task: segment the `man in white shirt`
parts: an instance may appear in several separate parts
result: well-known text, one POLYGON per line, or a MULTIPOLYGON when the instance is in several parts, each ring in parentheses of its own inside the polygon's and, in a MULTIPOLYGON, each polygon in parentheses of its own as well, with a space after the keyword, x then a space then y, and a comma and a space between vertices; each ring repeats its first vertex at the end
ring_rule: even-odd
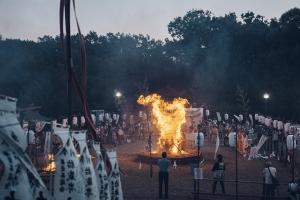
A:
POLYGON ((265 164, 266 168, 263 171, 263 172, 265 175, 265 200, 274 199, 275 192, 275 188, 272 183, 272 179, 270 175, 270 172, 275 177, 277 170, 276 172, 276 168, 272 167, 271 168, 272 164, 270 161, 267 161, 265 164))

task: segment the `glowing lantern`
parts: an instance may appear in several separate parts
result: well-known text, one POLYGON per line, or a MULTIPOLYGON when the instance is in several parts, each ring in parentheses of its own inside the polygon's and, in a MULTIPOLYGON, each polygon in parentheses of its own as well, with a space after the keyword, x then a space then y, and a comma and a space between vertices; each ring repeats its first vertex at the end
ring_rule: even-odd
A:
POLYGON ((199 137, 200 140, 200 146, 201 148, 204 144, 204 135, 201 131, 200 133, 196 133, 195 136, 195 146, 199 147, 198 146, 198 135, 200 138, 199 137))
POLYGON ((259 118, 258 114, 255 114, 255 120, 258 120, 259 118))
POLYGON ((261 123, 264 124, 265 122, 265 117, 263 115, 261 118, 261 123))
POLYGON ((96 118, 94 114, 91 114, 91 117, 94 124, 96 123, 96 118))
POLYGON ((287 148, 290 150, 292 150, 296 148, 296 138, 292 135, 288 135, 287 138, 287 148), (294 141, 294 145, 293 143, 294 141))
POLYGON ((67 123, 68 119, 63 119, 62 121, 62 125, 65 129, 67 127, 67 123))
POLYGON ((284 126, 284 131, 287 132, 288 132, 290 127, 290 123, 285 123, 284 126))
POLYGON ((209 116, 210 115, 210 111, 208 110, 206 110, 206 116, 209 116))
POLYGON ((274 120, 273 123, 273 128, 277 128, 277 124, 278 120, 274 120))
POLYGON ((231 132, 229 135, 229 144, 231 147, 235 147, 236 145, 236 132, 231 132))
POLYGON ((29 132, 29 144, 34 144, 35 136, 34 137, 35 133, 31 130, 29 132))
POLYGON ((109 113, 105 113, 105 119, 108 120, 109 120, 109 113))
POLYGON ((228 120, 228 114, 225 114, 224 116, 225 120, 228 120))
POLYGON ((77 125, 78 120, 77 117, 73 117, 72 123, 74 124, 72 125, 77 125))
POLYGON ((277 124, 277 126, 278 130, 282 130, 283 128, 283 122, 282 121, 278 121, 277 124))
POLYGON ((265 125, 269 127, 271 124, 271 119, 267 118, 265 118, 265 125))
POLYGON ((99 120, 102 121, 103 121, 104 114, 102 113, 100 114, 99 115, 99 120))
POLYGON ((81 116, 81 125, 83 126, 85 124, 85 120, 84 116, 81 116))

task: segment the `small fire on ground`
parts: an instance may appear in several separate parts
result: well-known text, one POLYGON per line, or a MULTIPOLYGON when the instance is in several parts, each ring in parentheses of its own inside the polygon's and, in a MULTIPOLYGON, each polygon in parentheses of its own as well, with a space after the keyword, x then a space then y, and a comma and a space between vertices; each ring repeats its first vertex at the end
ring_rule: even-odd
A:
POLYGON ((48 172, 53 171, 51 172, 55 171, 56 167, 54 160, 54 155, 52 154, 48 154, 46 159, 48 159, 49 163, 48 164, 43 170, 48 172))
POLYGON ((142 95, 138 98, 137 102, 142 105, 146 106, 150 106, 151 110, 153 114, 152 122, 159 131, 158 144, 160 148, 165 148, 169 151, 173 153, 178 153, 182 149, 181 144, 182 146, 182 132, 181 128, 182 124, 186 123, 186 110, 185 108, 189 103, 187 99, 179 98, 175 98, 172 102, 168 102, 164 101, 160 95, 157 94, 147 95, 146 97, 142 95))

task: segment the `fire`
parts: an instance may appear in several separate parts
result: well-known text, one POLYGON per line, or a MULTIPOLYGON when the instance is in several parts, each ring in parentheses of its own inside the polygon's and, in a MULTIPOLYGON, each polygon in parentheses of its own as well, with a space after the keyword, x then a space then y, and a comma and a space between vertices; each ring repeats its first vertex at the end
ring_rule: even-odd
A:
POLYGON ((54 171, 55 171, 56 167, 54 160, 54 155, 52 154, 48 154, 47 156, 49 163, 44 169, 44 171, 49 171, 47 172, 54 171))
POLYGON ((137 102, 142 105, 147 106, 148 104, 151 108, 153 115, 155 121, 153 122, 157 129, 159 130, 160 134, 158 141, 158 145, 167 149, 174 153, 178 153, 181 148, 182 134, 181 127, 183 123, 186 123, 186 111, 185 106, 189 104, 188 99, 179 98, 175 98, 172 103, 162 100, 160 95, 154 94, 153 95, 149 95, 145 97, 142 95, 138 98, 137 102))

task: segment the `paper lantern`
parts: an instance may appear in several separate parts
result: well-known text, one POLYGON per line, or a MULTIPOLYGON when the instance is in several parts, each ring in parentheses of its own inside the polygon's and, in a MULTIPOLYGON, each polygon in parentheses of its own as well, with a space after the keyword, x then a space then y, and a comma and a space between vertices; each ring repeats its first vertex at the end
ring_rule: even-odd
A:
POLYGON ((296 148, 296 138, 292 135, 288 135, 287 138, 287 148, 290 150, 292 150, 296 148), (294 145, 293 143, 294 141, 294 145))
POLYGON ((243 119, 243 115, 241 113, 239 116, 239 121, 242 121, 243 119))
POLYGON ((285 123, 284 126, 284 131, 287 132, 288 132, 290 127, 290 123, 285 123))
POLYGON ((283 122, 282 121, 278 121, 277 124, 277 126, 278 130, 282 130, 283 128, 283 122))
POLYGON ((273 123, 273 128, 277 128, 277 124, 278 120, 274 120, 273 123))
POLYGON ((255 120, 258 120, 259 117, 258 114, 255 114, 255 120))
POLYGON ((224 116, 225 120, 228 120, 228 114, 225 114, 224 116))
POLYGON ((116 118, 116 124, 118 124, 119 118, 120 117, 117 113, 116 118))
POLYGON ((85 124, 85 120, 84 116, 81 116, 81 125, 85 124))
POLYGON ((29 142, 28 140, 29 144, 34 144, 35 142, 35 135, 34 137, 35 133, 31 130, 29 132, 29 142))
POLYGON ((105 119, 108 120, 109 118, 109 113, 105 113, 105 119))
POLYGON ((77 117, 73 117, 72 123, 73 125, 77 125, 78 119, 77 117))
POLYGON ((91 114, 91 117, 94 124, 96 123, 96 118, 94 114, 91 114))
POLYGON ((210 114, 209 110, 206 110, 206 116, 209 116, 210 114))
POLYGON ((289 128, 289 131, 292 132, 295 130, 295 126, 293 125, 292 124, 289 128))
POLYGON ((265 119, 266 119, 263 115, 261 118, 261 123, 264 124, 265 124, 265 119))
POLYGON ((62 121, 62 125, 64 128, 67 127, 67 123, 68 119, 63 119, 62 121))
POLYGON ((116 114, 113 114, 113 120, 116 120, 116 114))
POLYGON ((229 135, 229 144, 231 147, 235 147, 236 145, 236 132, 231 132, 229 135))
POLYGON ((258 122, 260 122, 261 124, 262 120, 262 116, 259 115, 258 118, 258 122))
POLYGON ((201 148, 204 144, 204 135, 201 131, 200 133, 196 133, 195 136, 195 146, 199 147, 198 146, 198 134, 200 137, 200 146, 201 148))
POLYGON ((142 117, 143 116, 143 112, 141 111, 139 111, 139 117, 142 117))
POLYGON ((103 121, 104 115, 102 112, 100 115, 99 113, 99 121, 103 121))
POLYGON ((271 120, 269 118, 265 118, 265 125, 269 127, 270 127, 271 123, 271 120))

